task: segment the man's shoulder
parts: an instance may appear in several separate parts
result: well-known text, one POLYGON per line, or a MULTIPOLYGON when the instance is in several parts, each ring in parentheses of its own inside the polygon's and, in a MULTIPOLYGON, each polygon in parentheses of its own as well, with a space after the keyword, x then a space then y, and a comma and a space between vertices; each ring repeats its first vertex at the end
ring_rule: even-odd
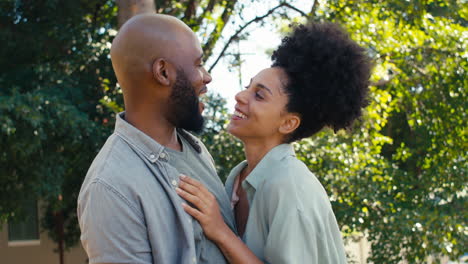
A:
POLYGON ((141 165, 136 165, 135 162, 142 162, 141 158, 133 148, 124 140, 116 134, 112 134, 107 140, 93 161, 88 174, 93 173, 101 175, 105 175, 111 173, 124 173, 137 168, 141 167, 141 165))
POLYGON ((107 184, 109 186, 118 190, 133 188, 139 185, 147 185, 149 180, 150 182, 153 177, 151 172, 146 165, 141 155, 136 151, 124 140, 114 133, 108 139, 93 161, 88 171, 85 179, 83 183, 83 188, 90 184, 98 182, 107 184))

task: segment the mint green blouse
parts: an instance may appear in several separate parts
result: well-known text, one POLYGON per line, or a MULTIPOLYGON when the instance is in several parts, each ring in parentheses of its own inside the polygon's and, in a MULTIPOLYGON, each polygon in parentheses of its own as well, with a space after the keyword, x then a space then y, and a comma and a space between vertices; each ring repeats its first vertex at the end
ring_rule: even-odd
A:
MULTIPOLYGON (((245 232, 242 239, 258 258, 267 263, 294 263, 339 264, 347 262, 343 243, 338 225, 326 192, 318 180, 301 161, 296 158, 292 144, 281 144, 270 150, 245 180, 242 185, 247 194, 250 208, 245 232)), ((233 187, 236 178, 248 162, 244 161, 232 170, 226 182, 226 191, 231 198, 233 187)))

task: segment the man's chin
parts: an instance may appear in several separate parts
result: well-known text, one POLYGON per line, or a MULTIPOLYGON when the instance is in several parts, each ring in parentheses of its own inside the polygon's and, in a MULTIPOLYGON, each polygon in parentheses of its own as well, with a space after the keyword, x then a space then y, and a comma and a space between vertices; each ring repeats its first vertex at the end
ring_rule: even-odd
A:
POLYGON ((205 104, 204 103, 200 101, 198 105, 199 105, 199 113, 201 116, 205 108, 205 104))
POLYGON ((200 116, 196 118, 196 121, 192 119, 190 122, 186 122, 185 124, 182 124, 179 128, 193 132, 196 134, 198 134, 202 133, 205 127, 205 119, 201 116, 200 116))

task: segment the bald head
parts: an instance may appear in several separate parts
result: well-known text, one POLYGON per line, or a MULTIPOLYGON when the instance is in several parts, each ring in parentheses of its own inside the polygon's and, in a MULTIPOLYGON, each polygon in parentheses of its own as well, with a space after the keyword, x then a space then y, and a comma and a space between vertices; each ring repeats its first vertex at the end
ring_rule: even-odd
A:
POLYGON ((148 90, 154 82, 154 72, 153 65, 157 59, 163 58, 177 68, 183 64, 184 54, 192 49, 200 49, 200 45, 194 33, 188 26, 178 19, 170 16, 157 14, 144 14, 135 16, 126 22, 122 27, 112 43, 111 54, 112 64, 117 78, 123 90, 125 97, 130 94, 134 94, 134 90, 137 89, 139 94, 145 95, 145 86, 148 90))

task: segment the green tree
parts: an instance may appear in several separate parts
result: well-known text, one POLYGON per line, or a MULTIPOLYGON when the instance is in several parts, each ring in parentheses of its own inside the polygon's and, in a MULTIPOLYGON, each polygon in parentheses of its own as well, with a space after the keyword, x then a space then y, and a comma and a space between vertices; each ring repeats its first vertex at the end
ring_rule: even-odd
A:
POLYGON ((333 0, 318 6, 311 19, 334 21, 344 26, 358 42, 367 47, 376 64, 371 91, 371 103, 362 121, 358 123, 351 134, 339 133, 335 136, 331 131, 324 131, 298 146, 298 152, 311 169, 322 179, 333 200, 333 205, 340 223, 346 233, 350 235, 360 232, 367 235, 372 245, 371 262, 376 263, 399 263, 402 259, 412 263, 424 263, 428 256, 446 255, 456 258, 464 254, 467 247, 467 204, 466 189, 468 177, 467 146, 467 55, 468 38, 467 21, 468 8, 464 1, 350 1, 333 0))
MULTIPOLYGON (((356 123, 351 131, 335 133, 327 129, 295 145, 298 155, 321 180, 331 197, 333 206, 347 239, 365 235, 371 243, 371 257, 367 260, 376 263, 399 263, 403 260, 413 263, 425 263, 428 257, 450 256, 455 259, 464 254, 468 244, 466 220, 468 167, 467 158, 467 77, 467 21, 468 9, 464 1, 345 1, 335 0, 315 3, 308 18, 289 16, 277 17, 277 25, 280 31, 288 31, 290 22, 323 21, 333 21, 339 23, 348 30, 354 39, 367 48, 375 63, 371 89, 370 104, 361 120, 356 123)), ((224 147, 240 147, 227 135, 218 145, 210 149, 215 159, 223 157, 218 163, 231 169, 242 157, 243 153, 237 149, 224 152, 224 147)))
POLYGON ((115 83, 106 45, 111 36, 105 32, 115 26, 115 5, 110 1, 0 1, 0 37, 2 41, 0 52, 0 120, 1 124, 0 149, 0 220, 21 219, 23 213, 17 206, 22 200, 39 199, 44 202, 47 213, 44 223, 58 243, 59 252, 63 253, 63 248, 75 244, 78 238, 76 215, 76 201, 80 183, 89 165, 103 141, 113 129, 105 123, 114 114, 99 103, 105 95, 105 88, 108 83, 115 83), (58 230, 55 226, 64 227, 58 230))
MULTIPOLYGON (((427 256, 443 254, 456 258, 467 248, 466 206, 467 164, 467 46, 467 23, 468 9, 464 0, 370 1, 354 1, 335 0, 324 2, 314 1, 310 10, 300 10, 294 7, 294 1, 276 1, 269 10, 249 20, 242 17, 244 10, 252 5, 252 1, 124 1, 109 1, 5 0, 0 2, 0 55, 3 59, 0 63, 0 221, 21 219, 20 201, 34 198, 43 201, 46 213, 42 220, 43 226, 58 243, 60 252, 78 242, 79 234, 75 212, 77 194, 90 163, 112 130, 115 113, 122 110, 122 96, 113 74, 109 58, 109 47, 119 25, 133 15, 153 8, 158 12, 177 16, 190 25, 200 37, 211 70, 227 54, 231 43, 246 36, 248 29, 270 17, 276 18, 279 26, 295 21, 316 20, 330 20, 342 24, 358 42, 367 47, 376 64, 371 91, 371 103, 362 120, 356 123, 352 133, 324 131, 296 145, 297 154, 317 175, 329 193, 338 219, 346 235, 366 234, 372 245, 371 261, 375 263, 398 263, 402 258, 412 263, 422 263, 427 256), (227 24, 233 22, 239 25, 230 36, 223 35, 227 24)), ((207 101, 206 115, 210 117, 205 134, 201 135, 216 161, 222 179, 243 157, 242 145, 224 130, 229 118, 223 98, 211 94, 207 101)))
MULTIPOLYGON (((221 35, 229 21, 235 21, 251 2, 211 0, 207 1, 104 1, 90 0, 68 1, 46 0, 29 1, 25 0, 2 0, 0 4, 0 37, 2 41, 0 48, 0 121, 0 222, 20 220, 24 213, 18 205, 24 200, 36 199, 41 201, 45 214, 41 220, 42 226, 57 243, 61 261, 63 264, 63 250, 76 244, 79 238, 79 231, 76 216, 76 201, 82 181, 91 162, 108 136, 112 133, 115 114, 123 109, 121 91, 114 76, 109 58, 110 44, 120 24, 137 13, 155 11, 179 17, 194 29, 201 38, 206 60, 212 55, 216 43, 224 44, 223 53, 216 54, 217 58, 222 57, 232 41, 229 37, 221 40, 221 35)), ((235 34, 240 35, 252 25, 269 16, 295 7, 284 1, 279 1, 276 6, 261 16, 248 21, 240 21, 240 27, 235 34)), ((221 126, 214 121, 209 132, 203 137, 214 146, 219 142, 230 142, 226 135, 215 137, 214 132, 220 131, 221 126)), ((227 114, 220 98, 211 101, 220 103, 207 112, 227 114)))

